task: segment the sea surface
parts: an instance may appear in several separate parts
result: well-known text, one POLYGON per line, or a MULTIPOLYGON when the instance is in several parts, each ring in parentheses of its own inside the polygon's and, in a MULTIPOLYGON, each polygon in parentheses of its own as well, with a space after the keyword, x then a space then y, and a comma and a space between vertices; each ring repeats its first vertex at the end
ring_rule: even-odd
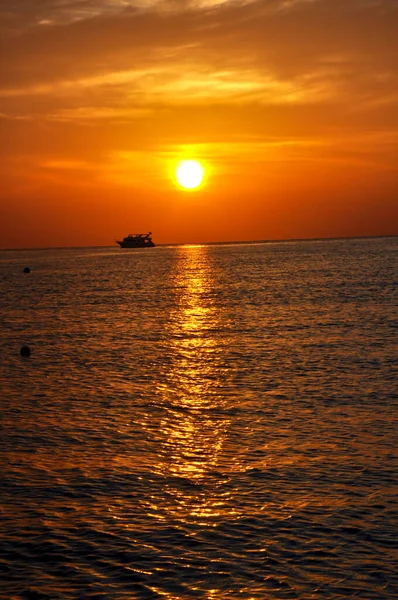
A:
POLYGON ((397 375, 397 328, 398 237, 384 238, 162 247, 138 250, 101 248, 0 251, 0 600, 263 599, 394 599, 398 598, 397 375), (19 354, 23 343, 32 349, 29 359, 19 354))

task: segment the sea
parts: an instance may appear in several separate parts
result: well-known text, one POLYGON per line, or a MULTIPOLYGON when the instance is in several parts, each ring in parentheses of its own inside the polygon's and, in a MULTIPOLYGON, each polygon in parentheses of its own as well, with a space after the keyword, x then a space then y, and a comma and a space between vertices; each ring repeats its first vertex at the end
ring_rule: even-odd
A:
POLYGON ((357 599, 394 600, 398 597, 397 374, 398 237, 172 246, 127 250, 114 247, 0 251, 0 600, 114 600, 357 599), (25 344, 31 349, 29 358, 19 354, 25 344))

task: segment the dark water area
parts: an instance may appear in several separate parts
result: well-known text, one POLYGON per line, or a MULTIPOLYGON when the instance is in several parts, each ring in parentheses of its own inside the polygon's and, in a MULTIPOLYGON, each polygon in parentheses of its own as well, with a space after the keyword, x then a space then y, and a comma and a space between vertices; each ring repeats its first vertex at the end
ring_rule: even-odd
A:
POLYGON ((397 274, 398 238, 361 239, 255 244, 160 247, 138 250, 113 248, 0 251, 0 600, 91 599, 345 599, 394 599, 398 597, 397 406, 397 274), (30 358, 19 355, 23 344, 30 346, 30 358))

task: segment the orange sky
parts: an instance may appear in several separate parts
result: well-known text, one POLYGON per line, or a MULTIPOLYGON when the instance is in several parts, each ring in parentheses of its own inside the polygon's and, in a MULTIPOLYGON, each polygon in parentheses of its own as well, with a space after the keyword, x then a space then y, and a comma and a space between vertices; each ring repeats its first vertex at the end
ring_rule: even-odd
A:
POLYGON ((13 0, 1 14, 1 44, 0 131, 1 140, 0 239, 1 248, 100 245, 112 245, 114 240, 131 232, 152 231, 155 243, 166 243, 398 234, 398 1, 386 0, 13 0), (205 184, 195 192, 182 191, 173 180, 173 168, 180 157, 201 159, 207 172, 205 184))

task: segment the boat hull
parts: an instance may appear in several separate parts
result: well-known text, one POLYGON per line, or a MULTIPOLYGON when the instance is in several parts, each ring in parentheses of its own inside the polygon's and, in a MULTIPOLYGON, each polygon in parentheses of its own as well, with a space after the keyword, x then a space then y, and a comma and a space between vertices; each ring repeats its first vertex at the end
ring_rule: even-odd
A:
POLYGON ((117 241, 121 248, 144 248, 153 247, 156 245, 152 242, 147 242, 144 244, 139 244, 128 242, 121 241, 117 241))

